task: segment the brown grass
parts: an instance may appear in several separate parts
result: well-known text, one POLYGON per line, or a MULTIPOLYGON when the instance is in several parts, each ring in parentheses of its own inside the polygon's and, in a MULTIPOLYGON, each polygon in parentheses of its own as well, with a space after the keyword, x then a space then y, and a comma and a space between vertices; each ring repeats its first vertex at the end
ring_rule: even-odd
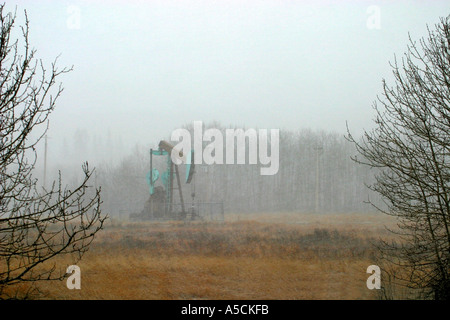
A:
MULTIPOLYGON (((356 214, 338 215, 287 214, 228 215, 225 222, 147 222, 135 223, 111 220, 94 242, 89 251, 78 264, 81 269, 81 290, 68 290, 65 281, 39 283, 40 299, 345 299, 377 299, 377 294, 366 288, 367 266, 377 263, 372 243, 380 236, 389 236, 383 225, 393 223, 381 215, 356 214)), ((57 262, 63 270, 71 263, 67 260, 57 262)))

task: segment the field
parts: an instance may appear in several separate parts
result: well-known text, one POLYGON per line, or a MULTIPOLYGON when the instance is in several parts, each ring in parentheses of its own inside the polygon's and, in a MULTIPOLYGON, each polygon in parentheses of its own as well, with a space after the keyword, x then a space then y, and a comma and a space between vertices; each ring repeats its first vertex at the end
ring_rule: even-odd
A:
MULTIPOLYGON (((368 265, 377 264, 372 243, 380 237, 389 237, 389 232, 385 230, 384 225, 392 225, 393 221, 380 214, 356 214, 324 215, 281 213, 277 214, 228 214, 224 222, 132 222, 110 219, 104 230, 99 233, 89 250, 77 265, 81 268, 81 290, 68 290, 65 281, 46 282, 39 284, 39 299, 377 299, 376 290, 368 290, 366 285, 368 265)), ((69 262, 59 260, 58 267, 65 270, 69 262)))

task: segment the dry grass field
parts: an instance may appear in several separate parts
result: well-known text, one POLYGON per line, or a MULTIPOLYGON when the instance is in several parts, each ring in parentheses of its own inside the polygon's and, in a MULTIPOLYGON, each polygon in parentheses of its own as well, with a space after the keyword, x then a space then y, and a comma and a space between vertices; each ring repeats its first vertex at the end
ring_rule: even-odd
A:
MULTIPOLYGON (((282 213, 278 214, 228 214, 224 222, 130 222, 111 219, 95 240, 90 249, 77 265, 81 268, 81 290, 68 290, 65 281, 39 283, 39 299, 284 299, 377 299, 377 293, 366 288, 367 273, 366 269, 369 265, 377 263, 371 242, 381 237, 390 237, 384 225, 392 225, 392 221, 380 214, 356 214, 324 215, 282 213)), ((71 263, 62 259, 57 265, 63 270, 71 263)))

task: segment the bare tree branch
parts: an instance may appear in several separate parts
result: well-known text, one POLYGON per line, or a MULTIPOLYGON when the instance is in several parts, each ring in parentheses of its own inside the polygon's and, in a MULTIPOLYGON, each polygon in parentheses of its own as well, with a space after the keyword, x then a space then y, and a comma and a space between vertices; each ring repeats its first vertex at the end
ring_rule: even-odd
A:
POLYGON ((6 288, 17 283, 44 280, 62 279, 66 273, 57 273, 55 265, 44 268, 37 268, 57 256, 64 255, 71 255, 75 262, 87 251, 97 232, 101 229, 106 218, 101 213, 100 189, 94 189, 88 185, 92 173, 86 162, 82 167, 84 178, 81 184, 71 190, 62 186, 61 175, 49 190, 38 188, 37 181, 32 175, 37 156, 35 148, 47 131, 49 116, 54 109, 56 101, 63 91, 62 85, 56 83, 57 77, 72 70, 66 68, 59 70, 56 65, 57 59, 51 64, 51 68, 47 71, 42 61, 35 59, 35 50, 29 46, 29 21, 25 11, 25 25, 20 27, 22 38, 12 42, 11 33, 15 26, 16 13, 4 13, 4 5, 0 5, 0 24, 1 28, 0 41, 0 299, 6 288), (32 138, 31 132, 37 132, 37 138, 32 138), (41 133, 34 130, 43 126, 41 133))

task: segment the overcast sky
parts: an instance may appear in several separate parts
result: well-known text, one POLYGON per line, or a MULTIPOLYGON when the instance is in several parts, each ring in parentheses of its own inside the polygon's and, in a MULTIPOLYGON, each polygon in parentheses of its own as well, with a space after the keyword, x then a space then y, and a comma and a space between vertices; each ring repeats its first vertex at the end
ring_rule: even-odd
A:
POLYGON ((19 19, 26 8, 30 22, 31 43, 37 50, 37 56, 48 65, 59 55, 59 66, 74 66, 74 71, 60 78, 66 88, 50 121, 49 145, 58 148, 65 142, 70 147, 77 129, 94 136, 121 140, 124 147, 117 154, 125 156, 135 144, 148 145, 168 136, 175 129, 195 120, 207 122, 215 120, 225 125, 296 130, 304 128, 321 129, 344 133, 347 120, 354 131, 372 127, 372 102, 381 91, 381 79, 390 77, 389 61, 405 52, 409 33, 416 39, 426 35, 426 24, 433 26, 443 16, 450 14, 450 1, 187 1, 7 1, 7 10, 17 8, 19 19))

